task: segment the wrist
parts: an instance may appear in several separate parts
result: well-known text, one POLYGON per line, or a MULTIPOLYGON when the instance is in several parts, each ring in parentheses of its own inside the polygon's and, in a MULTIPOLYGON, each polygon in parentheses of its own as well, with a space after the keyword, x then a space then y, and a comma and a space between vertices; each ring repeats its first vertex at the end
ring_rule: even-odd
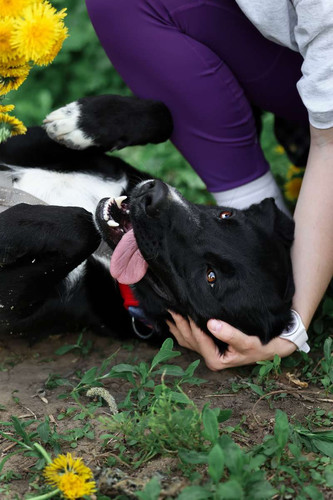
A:
POLYGON ((291 311, 292 315, 292 320, 290 324, 283 330, 279 337, 283 339, 287 340, 291 342, 297 346, 298 350, 305 352, 310 352, 310 348, 307 342, 308 336, 304 325, 300 316, 296 311, 292 309, 291 311))

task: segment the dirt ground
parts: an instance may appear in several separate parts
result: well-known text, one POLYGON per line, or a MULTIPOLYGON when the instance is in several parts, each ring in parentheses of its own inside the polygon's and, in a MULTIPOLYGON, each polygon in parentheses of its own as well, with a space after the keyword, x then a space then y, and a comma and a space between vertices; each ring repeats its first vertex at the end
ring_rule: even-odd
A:
MULTIPOLYGON (((73 406, 73 401, 57 399, 58 394, 64 393, 64 388, 46 389, 45 384, 51 374, 56 374, 68 379, 74 378, 77 370, 85 371, 94 366, 99 366, 106 357, 117 351, 113 364, 149 361, 157 353, 157 348, 136 341, 124 343, 114 339, 99 337, 86 333, 84 339, 92 339, 93 346, 88 356, 82 357, 76 352, 70 352, 61 356, 55 354, 56 349, 66 344, 75 344, 78 334, 48 337, 32 345, 25 339, 0 338, 0 422, 8 421, 13 414, 23 421, 29 419, 43 420, 46 415, 56 424, 58 432, 62 433, 73 426, 73 419, 57 420, 58 415, 64 412, 68 406, 73 406)), ((253 408, 259 397, 254 392, 241 390, 234 395, 230 389, 232 382, 239 381, 251 373, 252 368, 214 373, 209 371, 201 362, 194 375, 207 380, 203 384, 186 388, 188 394, 199 407, 209 401, 213 407, 232 409, 233 413, 228 423, 233 426, 238 423, 242 416, 246 416, 246 425, 249 432, 243 444, 250 446, 263 438, 264 434, 272 430, 275 409, 279 407, 289 415, 301 420, 318 406, 317 400, 310 398, 295 398, 291 394, 274 402, 271 409, 269 402, 262 400, 253 408), (224 395, 215 394, 223 391, 224 395)), ((135 471, 123 466, 108 468, 103 465, 107 455, 98 438, 103 432, 96 418, 91 423, 95 431, 95 440, 80 439, 75 450, 65 446, 64 450, 83 457, 85 461, 93 470, 98 480, 99 491, 112 497, 122 493, 131 498, 131 492, 140 490, 150 477, 158 475, 165 487, 165 493, 171 495, 186 485, 186 480, 176 472, 173 478, 174 460, 170 458, 153 460, 143 467, 135 471)), ((17 455, 6 463, 4 471, 11 469, 21 474, 22 478, 11 483, 10 498, 21 498, 29 491, 27 478, 34 459, 17 455)), ((119 403, 124 398, 128 390, 121 379, 110 379, 104 384, 119 403)), ((174 363, 185 368, 199 357, 194 353, 180 349, 183 353, 181 357, 175 358, 174 363)), ((0 437, 0 460, 12 450, 12 443, 0 437)), ((280 383, 282 388, 292 387, 282 375, 280 383)), ((101 407, 95 415, 106 413, 107 407, 101 407)), ((320 408, 332 410, 327 403, 320 403, 320 408)))

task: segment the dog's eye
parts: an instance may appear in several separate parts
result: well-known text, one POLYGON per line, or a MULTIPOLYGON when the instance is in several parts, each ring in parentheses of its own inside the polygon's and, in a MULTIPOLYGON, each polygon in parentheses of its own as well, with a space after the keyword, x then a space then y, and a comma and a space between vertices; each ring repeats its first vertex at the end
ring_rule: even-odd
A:
POLYGON ((211 269, 209 268, 207 271, 206 275, 207 281, 211 287, 214 287, 216 280, 216 276, 215 272, 211 269))
POLYGON ((222 219, 226 219, 231 217, 232 216, 232 212, 230 211, 224 211, 220 213, 219 217, 222 219))

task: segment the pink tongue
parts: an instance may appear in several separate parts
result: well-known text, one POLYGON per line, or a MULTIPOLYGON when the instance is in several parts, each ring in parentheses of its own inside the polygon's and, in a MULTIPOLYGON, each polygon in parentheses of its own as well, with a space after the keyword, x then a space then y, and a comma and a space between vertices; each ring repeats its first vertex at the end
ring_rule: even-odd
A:
POLYGON ((142 279, 147 271, 148 265, 144 259, 139 249, 132 228, 122 238, 116 247, 112 255, 110 268, 111 274, 116 280, 123 284, 127 284, 127 285, 136 283, 142 279))

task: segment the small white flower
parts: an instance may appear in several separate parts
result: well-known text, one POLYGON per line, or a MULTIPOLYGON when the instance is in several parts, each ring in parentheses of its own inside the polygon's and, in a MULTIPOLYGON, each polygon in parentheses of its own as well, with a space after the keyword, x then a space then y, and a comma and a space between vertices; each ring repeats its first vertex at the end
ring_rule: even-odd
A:
POLYGON ((111 414, 117 414, 118 412, 118 408, 115 400, 113 396, 105 389, 101 387, 96 387, 89 389, 86 394, 87 397, 93 397, 97 396, 102 398, 108 404, 111 414))

